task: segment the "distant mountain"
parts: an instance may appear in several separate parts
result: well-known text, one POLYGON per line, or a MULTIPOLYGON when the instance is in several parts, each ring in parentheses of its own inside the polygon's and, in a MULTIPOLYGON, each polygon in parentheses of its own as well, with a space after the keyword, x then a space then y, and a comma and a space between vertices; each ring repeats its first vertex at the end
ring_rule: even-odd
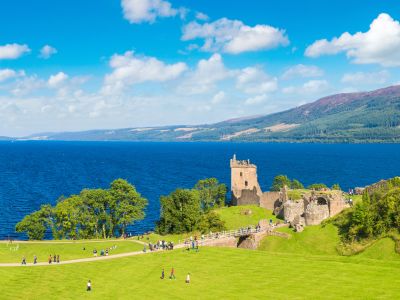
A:
POLYGON ((193 126, 184 125, 141 128, 131 128, 112 130, 96 130, 77 132, 47 133, 28 137, 28 139, 61 140, 116 141, 248 141, 271 142, 323 142, 327 143, 352 142, 360 143, 379 142, 400 142, 400 86, 393 86, 369 92, 345 93, 325 97, 314 102, 281 112, 267 115, 234 119, 212 124, 193 126))

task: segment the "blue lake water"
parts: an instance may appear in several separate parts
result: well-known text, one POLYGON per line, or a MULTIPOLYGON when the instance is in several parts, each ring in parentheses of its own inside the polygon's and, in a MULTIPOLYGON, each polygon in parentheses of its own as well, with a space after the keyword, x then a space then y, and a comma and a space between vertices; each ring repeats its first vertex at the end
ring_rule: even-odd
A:
POLYGON ((134 184, 139 192, 149 200, 145 219, 133 225, 130 231, 134 233, 141 233, 152 229, 159 216, 159 196, 167 194, 179 187, 190 188, 200 179, 208 177, 215 177, 229 186, 230 178, 229 160, 235 152, 238 159, 249 159, 258 166, 258 176, 262 189, 266 190, 270 187, 273 177, 278 174, 286 174, 292 178, 297 178, 306 185, 317 182, 322 182, 328 185, 339 183, 344 189, 373 183, 381 179, 400 175, 400 145, 392 144, 351 145, 345 144, 273 144, 251 143, 148 143, 114 142, 53 142, 26 141, 22 142, 0 142, 0 240, 9 237, 24 239, 24 235, 16 234, 14 230, 15 224, 27 214, 37 209, 44 203, 54 204, 59 196, 77 193, 84 188, 106 188, 113 179, 123 178, 134 184))

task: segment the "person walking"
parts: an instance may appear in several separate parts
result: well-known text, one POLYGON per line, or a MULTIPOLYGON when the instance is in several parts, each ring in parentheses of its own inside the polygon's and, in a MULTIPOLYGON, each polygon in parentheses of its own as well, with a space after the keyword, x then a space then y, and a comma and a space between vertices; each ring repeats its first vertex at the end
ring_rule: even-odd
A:
POLYGON ((52 262, 52 257, 53 256, 49 255, 48 262, 50 265, 52 262))
POLYGON ((91 291, 91 280, 88 280, 87 285, 87 291, 91 291))
POLYGON ((190 282, 190 273, 188 273, 186 277, 185 283, 186 282, 188 285, 190 282))
POLYGON ((164 269, 162 269, 162 271, 160 279, 164 279, 165 275, 164 269))
POLYGON ((26 260, 25 256, 23 256, 22 261, 21 265, 22 263, 22 265, 26 265, 26 260))
POLYGON ((171 268, 170 279, 176 279, 175 274, 175 272, 174 267, 171 268))
POLYGON ((37 264, 37 257, 35 254, 34 257, 33 264, 37 264))
POLYGON ((60 255, 57 255, 57 263, 60 263, 60 255))

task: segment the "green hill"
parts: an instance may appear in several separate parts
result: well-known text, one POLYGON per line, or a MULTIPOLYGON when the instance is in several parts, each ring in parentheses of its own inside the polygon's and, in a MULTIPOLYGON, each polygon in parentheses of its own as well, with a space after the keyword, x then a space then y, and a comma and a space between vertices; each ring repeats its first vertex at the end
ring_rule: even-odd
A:
POLYGON ((281 112, 262 116, 235 119, 213 124, 206 124, 193 126, 183 125, 140 128, 131 128, 111 130, 95 130, 79 132, 51 133, 43 133, 27 137, 27 139, 55 140, 128 141, 250 141, 273 142, 323 142, 327 143, 346 142, 368 143, 373 142, 400 142, 400 86, 392 86, 390 87, 369 92, 351 93, 344 93, 325 97, 314 102, 281 112))

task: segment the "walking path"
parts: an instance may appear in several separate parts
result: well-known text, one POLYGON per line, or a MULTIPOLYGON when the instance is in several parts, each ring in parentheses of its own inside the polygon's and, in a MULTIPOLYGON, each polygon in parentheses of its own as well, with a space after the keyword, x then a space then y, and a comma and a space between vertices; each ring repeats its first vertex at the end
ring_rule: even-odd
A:
MULTIPOLYGON (((129 252, 105 256, 94 257, 69 260, 62 261, 59 263, 38 262, 37 264, 30 263, 25 265, 21 265, 21 263, 0 263, 0 267, 16 267, 21 266, 25 267, 48 266, 52 266, 78 263, 87 262, 100 261, 118 258, 127 257, 146 254, 157 252, 162 252, 167 250, 155 250, 151 251, 145 251, 147 252, 139 251, 129 252)), ((247 229, 243 229, 228 231, 214 233, 206 235, 203 240, 199 240, 201 246, 213 246, 212 242, 218 240, 226 238, 234 238, 247 235, 259 233, 279 233, 274 230, 279 227, 288 226, 283 224, 276 227, 267 227, 262 230, 257 230, 253 227, 249 226, 247 229)), ((188 248, 188 243, 181 243, 174 246, 174 249, 188 248)), ((56 242, 57 243, 77 243, 98 242, 102 241, 74 241, 56 242)), ((135 240, 131 240, 127 240, 128 241, 139 243, 147 246, 149 244, 143 241, 135 240)), ((37 243, 50 244, 54 242, 50 241, 41 241, 37 243)), ((26 241, 14 241, 14 243, 33 243, 26 241)), ((112 241, 122 241, 120 240, 109 240, 112 241)), ((5 243, 7 241, 1 241, 1 243, 5 243)))

